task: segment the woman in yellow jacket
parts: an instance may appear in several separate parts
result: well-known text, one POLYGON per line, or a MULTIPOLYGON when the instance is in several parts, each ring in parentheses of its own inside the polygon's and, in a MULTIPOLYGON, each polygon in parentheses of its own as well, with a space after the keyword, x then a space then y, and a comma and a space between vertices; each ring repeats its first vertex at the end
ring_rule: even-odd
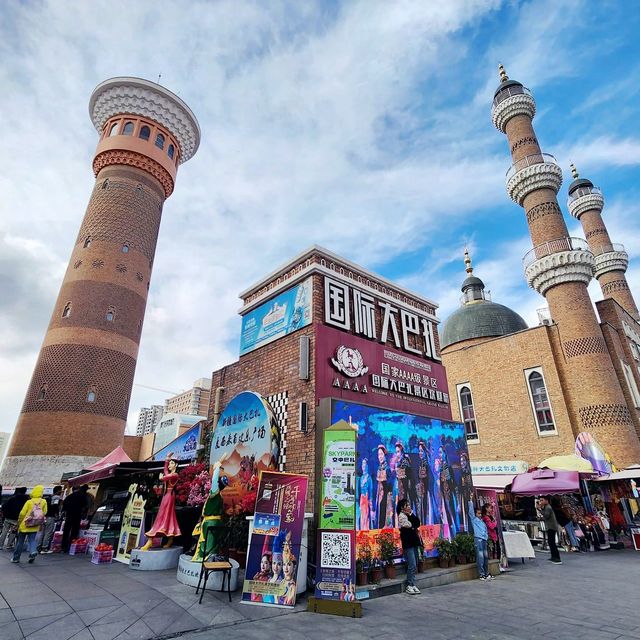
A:
POLYGON ((24 505, 19 515, 18 522, 18 536, 12 562, 18 564, 24 545, 26 538, 29 551, 29 563, 33 563, 37 555, 36 542, 36 536, 39 529, 44 523, 47 510, 47 504, 43 497, 44 489, 43 485, 36 485, 31 493, 31 497, 24 505))

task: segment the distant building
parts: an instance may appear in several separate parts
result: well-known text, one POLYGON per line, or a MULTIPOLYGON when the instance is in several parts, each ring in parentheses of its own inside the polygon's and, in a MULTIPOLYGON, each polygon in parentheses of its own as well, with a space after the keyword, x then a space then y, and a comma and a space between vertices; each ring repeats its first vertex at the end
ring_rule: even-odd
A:
POLYGON ((0 432, 0 463, 3 458, 11 438, 11 434, 7 432, 0 432))
POLYGON ((139 414, 136 432, 136 436, 143 436, 153 432, 158 424, 164 413, 164 407, 161 405, 153 405, 148 408, 141 408, 139 414))
POLYGON ((155 439, 153 447, 153 453, 157 452, 183 433, 188 429, 201 420, 206 419, 206 415, 183 415, 175 413, 165 413, 156 428, 155 433, 155 439))
POLYGON ((193 387, 189 390, 172 397, 165 401, 164 413, 174 413, 186 415, 193 415, 206 416, 210 400, 211 390, 211 378, 199 378, 193 383, 193 387))

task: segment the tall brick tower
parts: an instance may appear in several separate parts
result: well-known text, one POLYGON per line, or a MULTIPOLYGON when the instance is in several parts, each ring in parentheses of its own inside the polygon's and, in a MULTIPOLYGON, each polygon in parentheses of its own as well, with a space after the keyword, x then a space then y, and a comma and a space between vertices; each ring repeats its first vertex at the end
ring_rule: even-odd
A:
POLYGON ((91 119, 100 136, 92 165, 96 181, 37 361, 2 474, 5 484, 27 484, 58 481, 63 472, 79 470, 122 444, 163 205, 174 189, 178 165, 192 158, 200 143, 200 129, 194 114, 180 98, 156 83, 132 77, 117 77, 98 84, 91 97, 89 107, 91 119))
POLYGON ((607 229, 601 214, 604 207, 604 200, 601 190, 588 179, 580 178, 575 166, 571 164, 572 175, 574 179, 568 190, 568 206, 570 214, 580 221, 590 248, 595 258, 595 269, 594 274, 600 285, 604 297, 612 298, 635 319, 639 320, 638 310, 625 276, 628 264, 628 255, 622 245, 612 243, 607 229))
POLYGON ((590 431, 618 464, 627 464, 640 458, 640 448, 630 415, 587 289, 595 268, 595 258, 585 240, 570 237, 556 197, 562 182, 562 173, 553 156, 542 152, 532 125, 536 105, 530 91, 519 82, 509 79, 500 64, 500 83, 493 100, 492 119, 496 128, 507 135, 513 162, 506 176, 507 191, 512 200, 524 208, 531 238, 534 247, 523 259, 528 284, 546 298, 557 329, 554 339, 563 357, 558 359, 558 367, 566 394, 573 432, 590 431))

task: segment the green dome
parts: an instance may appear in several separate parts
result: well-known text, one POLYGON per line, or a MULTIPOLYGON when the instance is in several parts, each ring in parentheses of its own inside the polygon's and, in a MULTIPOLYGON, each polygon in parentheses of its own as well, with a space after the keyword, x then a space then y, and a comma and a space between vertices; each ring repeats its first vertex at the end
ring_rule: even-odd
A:
POLYGON ((484 337, 497 337, 509 334, 529 328, 524 319, 514 311, 503 305, 484 300, 473 304, 465 304, 452 313, 444 323, 440 338, 441 348, 470 339, 484 337))

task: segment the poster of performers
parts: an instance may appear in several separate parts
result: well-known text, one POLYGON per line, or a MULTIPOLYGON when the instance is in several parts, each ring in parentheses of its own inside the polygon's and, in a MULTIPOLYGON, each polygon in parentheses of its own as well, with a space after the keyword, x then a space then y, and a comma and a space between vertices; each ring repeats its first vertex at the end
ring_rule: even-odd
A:
POLYGON ((296 584, 301 545, 308 480, 307 476, 269 471, 261 471, 260 476, 254 518, 254 528, 250 539, 242 598, 243 603, 288 607, 295 607, 297 589, 296 584))
MULTIPOLYGON (((356 532, 364 532, 397 527, 396 506, 401 499, 408 499, 423 528, 420 533, 431 541, 440 535, 451 538, 461 531, 469 531, 467 504, 474 491, 463 424, 335 400, 332 405, 332 424, 342 419, 352 422, 357 428, 356 465, 356 532)), ((425 544, 426 555, 434 555, 432 544, 425 544)))

